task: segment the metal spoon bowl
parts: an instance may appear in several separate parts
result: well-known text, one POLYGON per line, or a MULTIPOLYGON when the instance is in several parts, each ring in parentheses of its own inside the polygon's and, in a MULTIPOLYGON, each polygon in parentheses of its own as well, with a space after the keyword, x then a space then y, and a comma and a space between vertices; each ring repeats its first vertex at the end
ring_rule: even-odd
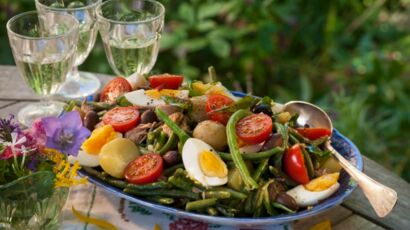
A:
MULTIPOLYGON (((397 200, 397 195, 396 191, 384 185, 383 185, 369 177, 351 164, 331 146, 330 139, 325 144, 327 149, 329 149, 338 160, 340 164, 349 175, 357 182, 372 206, 376 213, 380 217, 384 217, 391 212, 397 200)), ((324 128, 329 129, 332 133, 333 129, 333 126, 330 118, 324 110, 310 103, 302 101, 291 101, 283 105, 283 111, 289 112, 291 114, 300 114, 296 122, 299 126, 303 126, 307 125, 312 128, 324 128)))

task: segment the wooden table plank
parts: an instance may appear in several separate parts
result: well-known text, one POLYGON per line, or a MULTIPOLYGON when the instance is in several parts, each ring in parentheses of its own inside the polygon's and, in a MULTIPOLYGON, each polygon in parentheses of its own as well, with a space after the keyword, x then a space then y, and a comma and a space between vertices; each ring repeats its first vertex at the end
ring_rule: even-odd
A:
POLYGON ((0 109, 4 108, 14 103, 16 103, 16 101, 10 100, 0 100, 0 109))
POLYGON ((321 222, 328 220, 330 221, 332 225, 336 225, 337 223, 341 222, 351 216, 352 216, 352 211, 341 206, 336 206, 318 215, 313 218, 307 218, 300 220, 296 221, 293 225, 294 229, 297 230, 306 230, 321 222))
POLYGON ((6 117, 10 115, 8 114, 12 114, 17 115, 18 111, 25 106, 30 103, 33 103, 31 102, 23 101, 25 102, 17 102, 5 107, 1 108, 0 111, 0 117, 6 117))
POLYGON ((386 229, 373 223, 357 215, 353 215, 351 216, 345 220, 335 225, 332 225, 332 229, 335 230, 348 230, 352 229, 369 230, 375 230, 386 229))
POLYGON ((386 218, 378 218, 363 193, 360 189, 356 189, 342 205, 347 208, 371 221, 387 228, 396 229, 410 229, 410 223, 409 213, 410 207, 410 185, 402 179, 382 166, 364 156, 364 170, 370 177, 396 190, 398 194, 398 201, 392 212, 386 218))

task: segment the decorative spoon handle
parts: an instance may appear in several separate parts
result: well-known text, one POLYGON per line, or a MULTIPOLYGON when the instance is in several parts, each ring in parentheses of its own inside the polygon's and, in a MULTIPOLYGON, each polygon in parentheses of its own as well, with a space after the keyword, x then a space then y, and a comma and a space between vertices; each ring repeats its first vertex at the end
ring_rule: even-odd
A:
POLYGON ((380 217, 384 217, 391 212, 397 200, 397 195, 396 191, 386 186, 381 184, 368 176, 359 170, 351 164, 342 156, 331 146, 330 141, 326 143, 327 148, 333 153, 340 163, 341 165, 347 172, 358 184, 369 201, 376 213, 380 217))

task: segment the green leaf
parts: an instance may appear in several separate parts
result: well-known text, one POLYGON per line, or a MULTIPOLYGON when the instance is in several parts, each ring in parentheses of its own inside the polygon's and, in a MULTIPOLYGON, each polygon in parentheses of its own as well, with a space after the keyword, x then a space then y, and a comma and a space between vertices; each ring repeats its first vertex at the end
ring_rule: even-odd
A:
POLYGON ((225 4, 223 3, 218 3, 212 2, 214 3, 207 3, 200 6, 198 10, 198 19, 201 20, 206 18, 213 17, 217 15, 221 12, 221 10, 225 4))
POLYGON ((312 87, 309 78, 305 76, 301 76, 300 79, 300 84, 301 90, 300 95, 301 93, 301 99, 305 101, 310 101, 312 97, 312 87))
POLYGON ((210 41, 210 45, 212 50, 214 54, 222 58, 226 58, 229 56, 231 48, 229 43, 225 40, 221 39, 211 39, 210 41))
POLYGON ((204 32, 214 29, 216 27, 216 23, 214 21, 210 20, 200 21, 196 26, 196 29, 200 32, 204 32))
POLYGON ((197 51, 206 47, 207 43, 208 43, 207 39, 203 38, 194 38, 196 39, 189 40, 182 43, 181 43, 180 47, 184 49, 186 49, 187 52, 192 52, 197 51))
POLYGON ((178 13, 181 19, 187 22, 188 24, 193 25, 195 21, 195 15, 193 7, 190 4, 184 3, 182 4, 181 4, 178 10, 178 13))

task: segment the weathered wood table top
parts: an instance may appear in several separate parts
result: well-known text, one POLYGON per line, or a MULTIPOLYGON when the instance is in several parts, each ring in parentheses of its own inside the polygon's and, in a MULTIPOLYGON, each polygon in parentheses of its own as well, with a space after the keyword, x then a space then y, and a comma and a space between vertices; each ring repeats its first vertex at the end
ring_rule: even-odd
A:
MULTIPOLYGON (((342 204, 314 217, 297 221, 294 225, 294 229, 308 229, 315 225, 328 219, 332 224, 332 229, 410 229, 410 184, 385 168, 364 156, 364 170, 369 176, 386 185, 396 190, 398 194, 398 201, 392 212, 386 218, 378 218, 360 189, 356 189, 349 198, 345 200, 342 204)), ((0 117, 8 116, 10 114, 15 114, 28 103, 39 100, 39 97, 32 92, 19 75, 15 66, 0 66, 0 117)), ((108 81, 111 76, 97 74, 103 83, 108 81)))

